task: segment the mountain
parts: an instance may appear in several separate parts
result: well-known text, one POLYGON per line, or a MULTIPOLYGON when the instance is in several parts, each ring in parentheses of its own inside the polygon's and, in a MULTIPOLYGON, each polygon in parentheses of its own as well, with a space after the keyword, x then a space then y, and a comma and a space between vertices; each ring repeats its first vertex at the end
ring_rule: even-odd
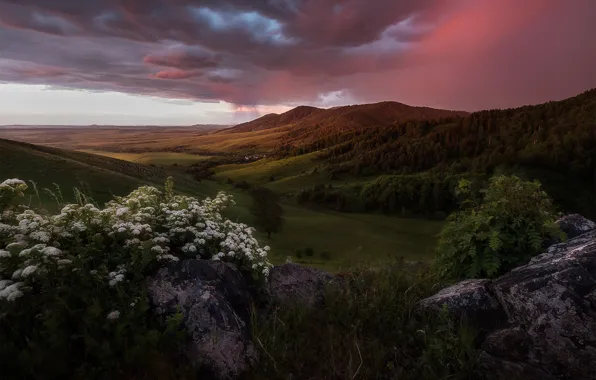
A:
POLYGON ((425 107, 415 107, 396 102, 387 101, 378 103, 354 105, 322 109, 314 107, 300 106, 281 114, 269 114, 250 122, 241 124, 219 132, 224 134, 229 133, 252 132, 279 128, 288 133, 291 140, 312 139, 316 133, 317 137, 338 132, 388 126, 392 124, 415 120, 433 120, 457 116, 468 116, 468 112, 436 109, 425 107))
POLYGON ((300 106, 281 114, 271 113, 249 122, 243 123, 226 130, 226 132, 231 133, 259 131, 274 128, 285 126, 296 122, 315 114, 325 111, 325 110, 319 108, 307 106, 300 106))

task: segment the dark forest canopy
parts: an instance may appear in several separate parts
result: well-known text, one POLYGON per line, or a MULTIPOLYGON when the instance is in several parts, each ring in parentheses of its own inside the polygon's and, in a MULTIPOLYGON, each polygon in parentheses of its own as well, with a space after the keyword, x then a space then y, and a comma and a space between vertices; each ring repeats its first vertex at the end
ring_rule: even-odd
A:
POLYGON ((491 174, 495 172, 511 172, 530 179, 538 179, 544 184, 544 188, 565 209, 596 215, 596 88, 569 99, 532 106, 501 110, 488 110, 474 113, 467 117, 459 117, 428 121, 411 121, 385 127, 332 135, 311 144, 294 147, 284 146, 279 149, 280 155, 295 155, 322 150, 321 157, 330 162, 332 175, 349 174, 359 176, 369 176, 383 174, 410 175, 416 173, 429 172, 441 176, 449 174, 491 174))

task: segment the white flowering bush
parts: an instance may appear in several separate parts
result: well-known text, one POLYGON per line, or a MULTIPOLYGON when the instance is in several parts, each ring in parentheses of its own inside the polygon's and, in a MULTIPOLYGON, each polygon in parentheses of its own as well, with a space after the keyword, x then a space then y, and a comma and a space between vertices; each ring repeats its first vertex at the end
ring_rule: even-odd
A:
POLYGON ((168 180, 164 191, 148 186, 141 187, 124 197, 117 197, 102 209, 90 204, 68 204, 56 215, 41 214, 16 202, 27 189, 27 185, 19 179, 9 179, 0 184, 0 307, 0 363, 10 363, 18 373, 28 368, 33 371, 49 366, 56 369, 54 375, 59 376, 77 367, 81 375, 97 375, 98 369, 117 367, 124 357, 133 361, 139 359, 146 347, 158 347, 162 342, 160 332, 165 321, 156 321, 150 314, 143 284, 146 277, 160 266, 186 258, 227 261, 234 263, 246 273, 261 281, 266 281, 271 265, 267 259, 268 247, 260 247, 251 227, 227 220, 221 215, 224 209, 234 204, 233 198, 223 193, 201 201, 189 196, 174 195, 172 181, 168 180))

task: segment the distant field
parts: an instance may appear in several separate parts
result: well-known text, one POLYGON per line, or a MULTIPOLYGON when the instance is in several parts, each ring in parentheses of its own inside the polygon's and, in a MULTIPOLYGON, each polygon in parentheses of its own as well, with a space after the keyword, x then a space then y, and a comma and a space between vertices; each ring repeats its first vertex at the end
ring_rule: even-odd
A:
POLYGON ((227 134, 214 132, 222 128, 188 127, 53 127, 41 128, 1 127, 0 132, 0 138, 3 138, 36 144, 67 149, 136 153, 170 151, 189 153, 220 152, 236 152, 240 150, 251 150, 258 146, 260 150, 269 150, 279 144, 280 140, 286 132, 278 128, 264 131, 227 134))
POLYGON ((246 181, 250 183, 260 184, 270 182, 270 178, 279 179, 309 174, 322 163, 316 159, 316 152, 310 154, 278 160, 268 158, 245 164, 241 164, 223 165, 216 168, 216 174, 215 178, 220 179, 232 178, 235 181, 246 181))
POLYGON ((170 166, 175 164, 181 166, 189 166, 195 163, 211 158, 213 156, 204 156, 184 153, 166 152, 129 153, 117 153, 98 150, 80 150, 83 152, 109 157, 121 160, 144 164, 150 164, 166 166, 170 166))
POLYGON ((264 159, 249 163, 241 164, 224 165, 216 167, 214 179, 224 183, 228 178, 236 182, 245 181, 252 185, 264 186, 278 193, 296 193, 302 189, 309 188, 319 184, 338 186, 351 185, 367 181, 362 178, 352 178, 344 176, 344 178, 331 180, 326 170, 325 162, 317 158, 318 153, 316 152, 295 157, 291 157, 279 160, 271 159, 264 159))

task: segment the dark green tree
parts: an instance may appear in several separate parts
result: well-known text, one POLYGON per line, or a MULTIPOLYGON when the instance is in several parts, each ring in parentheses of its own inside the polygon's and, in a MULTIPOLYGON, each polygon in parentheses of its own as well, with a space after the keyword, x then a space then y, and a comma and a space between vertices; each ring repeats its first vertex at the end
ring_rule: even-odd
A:
POLYGON ((251 194, 253 198, 253 203, 250 210, 255 219, 256 226, 267 233, 268 238, 270 238, 272 233, 280 232, 284 222, 283 213, 283 209, 279 202, 279 196, 274 192, 266 188, 260 187, 252 190, 251 194))

